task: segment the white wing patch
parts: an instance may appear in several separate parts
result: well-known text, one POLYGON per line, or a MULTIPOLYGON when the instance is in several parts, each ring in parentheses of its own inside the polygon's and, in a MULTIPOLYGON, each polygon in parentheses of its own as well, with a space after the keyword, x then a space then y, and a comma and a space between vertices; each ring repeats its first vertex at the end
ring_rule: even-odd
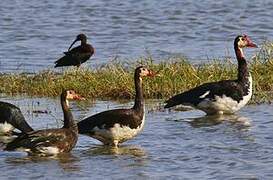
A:
POLYGON ((208 91, 203 94, 204 95, 199 96, 199 98, 204 98, 211 92, 209 91, 208 91))
MULTIPOLYGON (((37 148, 37 149, 41 155, 58 155, 56 154, 63 152, 57 147, 51 146, 49 147, 41 147, 37 148)), ((29 153, 32 153, 32 150, 29 148, 20 147, 15 150, 25 152, 29 153)))
POLYGON ((41 147, 37 149, 41 152, 39 153, 41 153, 49 155, 55 155, 59 153, 60 153, 60 152, 59 148, 52 146, 48 146, 50 147, 41 147))
POLYGON ((4 123, 0 123, 0 134, 4 134, 9 132, 13 130, 15 128, 13 126, 5 121, 4 123))

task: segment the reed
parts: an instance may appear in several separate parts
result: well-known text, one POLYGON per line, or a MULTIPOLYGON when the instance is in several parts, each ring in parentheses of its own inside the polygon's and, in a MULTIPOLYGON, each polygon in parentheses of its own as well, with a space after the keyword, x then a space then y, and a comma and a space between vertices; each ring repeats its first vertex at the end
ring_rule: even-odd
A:
MULTIPOLYGON (((117 62, 95 68, 96 69, 82 68, 78 69, 74 68, 69 68, 61 73, 56 72, 52 70, 47 70, 34 74, 27 74, 23 73, 17 74, 0 74, 0 93, 4 93, 9 95, 18 94, 22 94, 30 96, 45 96, 50 97, 59 95, 63 88, 73 89, 87 98, 120 99, 128 99, 134 97, 134 90, 133 75, 135 67, 139 65, 145 65, 157 72, 160 75, 153 78, 147 78, 144 80, 145 98, 167 98, 173 95, 184 91, 199 85, 203 83, 227 79, 236 78, 237 72, 237 64, 236 60, 212 60, 205 64, 193 65, 185 57, 175 57, 161 61, 161 63, 156 64, 151 56, 140 58, 135 63, 117 62)), ((273 42, 265 42, 261 49, 249 62, 249 67, 253 77, 254 85, 254 95, 252 99, 252 103, 266 102, 270 102, 273 97, 273 42)))

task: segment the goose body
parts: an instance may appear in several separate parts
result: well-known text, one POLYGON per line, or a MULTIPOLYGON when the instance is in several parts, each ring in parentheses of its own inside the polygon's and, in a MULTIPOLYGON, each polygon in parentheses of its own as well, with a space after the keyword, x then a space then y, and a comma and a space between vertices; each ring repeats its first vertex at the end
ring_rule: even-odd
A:
POLYGON ((145 117, 144 112, 140 114, 132 109, 116 109, 102 112, 85 119, 78 123, 79 133, 88 135, 102 142, 106 145, 117 145, 135 137, 139 132, 143 129, 145 121, 145 117))
POLYGON ((64 52, 65 56, 64 56, 55 62, 55 67, 70 66, 78 66, 78 67, 83 63, 87 61, 94 53, 94 49, 93 46, 87 43, 87 37, 83 34, 79 34, 69 48, 67 52, 64 52), (70 50, 70 49, 76 41, 81 41, 81 45, 74 48, 70 50))
POLYGON ((23 133, 25 133, 33 131, 33 130, 29 124, 26 121, 19 107, 16 106, 12 104, 5 102, 0 102, 0 135, 7 135, 12 134, 12 132, 15 128, 19 130, 23 133))
POLYGON ((257 47, 249 38, 248 36, 244 35, 236 37, 234 43, 234 47, 238 63, 238 75, 237 79, 233 80, 224 80, 216 82, 206 83, 200 86, 194 88, 172 97, 168 100, 166 102, 165 108, 169 108, 180 104, 184 105, 188 105, 203 111, 207 114, 231 114, 237 111, 246 105, 251 98, 252 94, 252 79, 251 75, 248 70, 246 61, 243 53, 242 48, 247 47, 257 47))
POLYGON ((16 138, 12 141, 6 145, 5 150, 11 151, 16 150, 24 151, 30 154, 38 154, 43 156, 54 155, 61 153, 65 153, 70 152, 77 142, 78 136, 78 129, 76 124, 73 119, 72 113, 70 112, 67 99, 81 99, 81 97, 71 90, 64 91, 61 95, 61 102, 64 115, 64 126, 59 129, 46 129, 35 131, 30 132, 22 135, 16 138))
POLYGON ((129 109, 117 109, 105 111, 94 115, 87 118, 79 122, 78 125, 79 133, 87 135, 96 139, 102 142, 103 144, 108 145, 119 146, 117 145, 133 138, 143 129, 145 121, 144 101, 142 89, 142 77, 147 76, 153 76, 153 72, 147 69, 142 66, 135 69, 135 84, 136 92, 135 103, 133 107, 129 109))
POLYGON ((9 143, 7 145, 5 149, 6 150, 11 151, 15 150, 22 151, 26 152, 30 154, 38 154, 43 156, 47 156, 56 155, 60 153, 68 152, 72 150, 72 149, 75 145, 77 141, 77 132, 72 131, 65 129, 45 129, 43 130, 33 131, 29 133, 20 136, 15 139, 9 143))
POLYGON ((231 114, 237 111, 247 104, 250 99, 252 95, 252 79, 250 75, 248 78, 248 84, 245 88, 240 84, 235 81, 229 80, 221 81, 213 83, 207 83, 178 95, 175 96, 171 99, 167 101, 168 104, 164 107, 167 108, 180 104, 187 105, 194 107, 207 113, 208 114, 231 114))

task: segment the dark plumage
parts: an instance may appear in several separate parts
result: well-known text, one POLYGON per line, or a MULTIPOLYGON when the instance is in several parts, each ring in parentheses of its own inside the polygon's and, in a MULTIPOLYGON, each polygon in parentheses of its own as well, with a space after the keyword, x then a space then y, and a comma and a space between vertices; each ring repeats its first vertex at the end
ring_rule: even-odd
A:
POLYGON ((94 53, 94 49, 91 44, 87 44, 87 37, 83 34, 79 34, 69 48, 67 52, 64 52, 65 56, 64 56, 55 62, 55 67, 68 66, 78 66, 78 67, 83 63, 87 61, 94 53), (76 41, 81 41, 81 45, 74 48, 70 50, 74 43, 78 42, 76 41))
POLYGON ((16 106, 12 104, 5 102, 0 102, 0 134, 6 134, 4 135, 10 134, 13 129, 15 128, 19 130, 23 133, 28 133, 26 132, 34 131, 26 121, 20 109, 16 106))
POLYGON ((27 152, 31 154, 36 153, 40 155, 54 155, 60 153, 67 152, 71 151, 76 144, 78 137, 78 129, 76 123, 75 123, 71 112, 69 108, 67 100, 70 99, 83 99, 72 90, 67 91, 63 91, 61 95, 61 103, 64 115, 64 126, 60 129, 47 129, 35 131, 30 132, 20 136, 15 139, 6 145, 5 150, 11 151, 12 150, 21 150, 27 152))
POLYGON ((131 128, 131 129, 135 129, 140 126, 144 113, 144 111, 140 110, 140 112, 136 111, 132 109, 113 109, 115 110, 110 110, 98 113, 87 118, 78 123, 79 131, 79 133, 84 134, 94 135, 94 132, 90 130, 96 127, 101 128, 109 129, 113 127, 115 126, 113 125, 117 123, 123 126, 127 126, 131 128))
POLYGON ((133 107, 129 109, 116 109, 102 112, 89 117, 79 122, 78 125, 79 133, 82 134, 88 135, 102 142, 106 145, 112 145, 117 146, 118 144, 130 139, 137 135, 142 129, 144 125, 144 101, 142 87, 142 77, 147 76, 154 76, 154 73, 150 70, 142 66, 136 68, 134 77, 136 90, 135 103, 133 107))
POLYGON ((228 97, 230 97, 239 103, 248 92, 246 88, 242 88, 241 84, 236 82, 236 79, 235 81, 231 80, 225 80, 217 82, 206 83, 195 88, 189 90, 180 94, 174 96, 168 100, 166 102, 165 108, 169 108, 180 104, 187 105, 191 105, 196 106, 200 103, 205 99, 214 99, 216 95, 217 96, 223 96, 224 94, 228 97), (199 97, 205 94, 207 92, 209 92, 206 96, 202 97, 199 97))
POLYGON ((168 100, 166 102, 165 108, 169 108, 180 104, 192 106, 205 112, 208 114, 225 114, 234 113, 246 104, 250 100, 252 93, 252 79, 250 74, 248 71, 246 60, 245 60, 242 49, 246 47, 257 47, 250 39, 248 36, 244 35, 242 36, 237 36, 234 41, 234 47, 238 63, 238 76, 236 80, 225 80, 217 82, 206 83, 204 84, 172 97, 168 100))

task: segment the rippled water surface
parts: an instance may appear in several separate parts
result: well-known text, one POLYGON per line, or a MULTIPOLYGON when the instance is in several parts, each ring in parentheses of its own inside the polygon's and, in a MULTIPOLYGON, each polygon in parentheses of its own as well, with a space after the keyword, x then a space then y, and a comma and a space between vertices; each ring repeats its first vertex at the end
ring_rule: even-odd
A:
MULTIPOLYGON (((44 158, 30 157, 20 152, 5 152, 0 150, 0 157, 1 179, 39 179, 146 179, 259 179, 272 179, 273 175, 273 106, 265 104, 257 105, 249 105, 236 115, 220 117, 204 117, 204 113, 197 111, 189 111, 185 112, 177 111, 160 111, 158 107, 161 101, 147 101, 146 106, 146 123, 143 132, 134 139, 125 143, 117 149, 113 149, 102 146, 98 141, 85 136, 80 137, 77 145, 70 154, 54 158, 44 158)), ((20 107, 29 123, 36 129, 61 126, 62 114, 59 103, 59 99, 29 99, 20 97, 16 98, 6 98, 1 99, 13 103, 20 107), (37 110, 49 112, 46 114, 34 114, 37 110)), ((72 111, 76 120, 104 110, 121 107, 130 107, 132 103, 124 103, 100 101, 92 102, 71 103, 72 111)))
MULTIPOLYGON (((273 0, 253 0, 249 1, 227 0, 218 1, 210 0, 202 1, 182 0, 184 1, 168 0, 161 1, 155 0, 129 0, 125 1, 115 0, 79 0, 75 1, 69 0, 60 1, 34 0, 23 1, 17 0, 10 1, 2 0, 0 4, 0 71, 5 72, 9 71, 30 72, 42 70, 46 68, 53 68, 53 64, 67 49, 78 33, 83 32, 87 34, 90 41, 96 49, 95 56, 84 66, 95 66, 110 62, 117 57, 123 60, 128 60, 132 61, 138 57, 150 54, 158 61, 170 56, 183 55, 187 56, 194 62, 214 58, 233 57, 233 40, 238 34, 247 33, 258 44, 267 39, 272 40, 273 32, 273 0)), ((253 51, 249 51, 248 57, 253 56, 253 51)))

